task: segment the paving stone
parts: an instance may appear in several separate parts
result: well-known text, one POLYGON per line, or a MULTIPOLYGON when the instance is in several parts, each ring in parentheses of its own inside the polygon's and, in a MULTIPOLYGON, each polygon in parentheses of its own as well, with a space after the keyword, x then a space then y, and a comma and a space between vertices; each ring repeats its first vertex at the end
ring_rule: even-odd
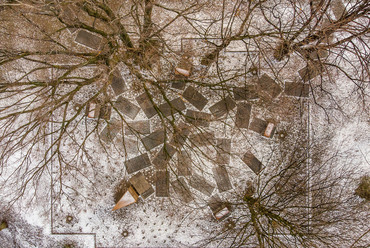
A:
POLYGON ((171 101, 170 100, 170 104, 166 102, 166 103, 161 104, 159 107, 160 112, 166 117, 172 115, 170 114, 175 114, 179 112, 177 111, 182 111, 186 109, 186 107, 184 103, 181 98, 177 98, 171 101))
POLYGON ((116 96, 117 96, 123 93, 127 88, 124 80, 121 75, 120 71, 116 69, 112 74, 111 85, 112 88, 116 96))
POLYGON ((154 193, 154 190, 150 183, 148 182, 142 172, 139 172, 133 176, 129 179, 129 181, 137 192, 138 192, 140 196, 144 199, 148 198, 150 195, 154 193))
POLYGON ((198 126, 208 127, 212 118, 210 114, 207 113, 190 110, 187 110, 186 115, 186 121, 193 124, 193 125, 198 126))
POLYGON ((242 159, 243 162, 250 167, 250 168, 255 174, 259 174, 262 168, 262 163, 249 151, 245 153, 242 159))
POLYGON ((164 130, 157 130, 142 139, 142 142, 146 150, 148 150, 148 151, 164 143, 165 139, 165 134, 164 130))
POLYGON ((200 111, 203 109, 208 102, 207 98, 206 98, 196 90, 195 89, 194 87, 190 86, 183 92, 183 97, 187 100, 200 111))
POLYGON ((183 178, 179 178, 171 183, 172 186, 175 192, 180 198, 184 203, 188 203, 193 200, 193 198, 191 192, 188 187, 184 179, 183 178))
POLYGON ((254 118, 250 125, 249 129, 262 135, 263 135, 266 129, 268 124, 267 122, 263 120, 258 118, 254 118))
POLYGON ((229 112, 229 111, 234 109, 236 105, 234 101, 232 100, 230 96, 227 96, 227 97, 218 102, 209 108, 210 112, 217 118, 219 118, 223 116, 229 112))
POLYGON ((300 83, 294 82, 286 82, 285 85, 285 89, 284 93, 289 96, 304 97, 308 97, 309 95, 309 84, 300 83))
POLYGON ((100 134, 100 139, 105 142, 108 143, 112 142, 120 130, 122 130, 122 124, 120 121, 116 120, 115 121, 109 122, 105 127, 100 134))
POLYGON ((200 175, 194 173, 190 178, 189 181, 189 185, 195 189, 208 196, 209 196, 213 193, 215 186, 210 183, 210 182, 200 175))
POLYGON ((79 30, 75 40, 76 42, 86 46, 92 49, 97 50, 99 49, 102 39, 101 37, 89 32, 85 30, 79 30))
POLYGON ((139 120, 141 121, 127 122, 127 126, 125 126, 125 135, 129 135, 144 134, 150 134, 150 124, 149 120, 139 120))
POLYGON ((164 170, 157 170, 156 173, 156 197, 169 197, 169 178, 168 171, 164 170))
POLYGON ((231 139, 216 139, 216 163, 222 165, 228 164, 230 160, 231 144, 231 139))
POLYGON ((167 165, 173 156, 177 151, 174 147, 168 144, 165 144, 157 154, 155 158, 153 159, 152 163, 155 165, 156 169, 161 169, 163 170, 167 168, 167 165))
POLYGON ((237 110, 235 118, 235 126, 239 128, 248 128, 250 119, 252 105, 251 104, 242 102, 237 105, 237 110))
POLYGON ((136 100, 140 106, 147 117, 148 118, 150 119, 151 118, 158 113, 157 112, 155 109, 146 92, 142 93, 144 94, 139 95, 136 99, 136 100))
POLYGON ((258 96, 256 88, 254 85, 247 85, 243 87, 237 87, 233 88, 234 99, 237 101, 244 100, 253 100, 258 98, 258 96))
POLYGON ((177 165, 176 163, 177 171, 177 176, 184 176, 186 177, 191 175, 191 166, 192 164, 191 155, 186 152, 186 151, 183 150, 178 153, 177 154, 177 165))
POLYGON ((121 96, 120 95, 114 105, 121 113, 127 116, 132 119, 135 119, 136 116, 140 110, 140 108, 134 104, 130 102, 131 101, 127 99, 121 96))
POLYGON ((270 77, 266 74, 264 74, 259 78, 258 83, 258 87, 262 89, 262 90, 266 92, 273 98, 277 97, 280 93, 282 91, 280 86, 270 77))
POLYGON ((140 170, 148 167, 151 165, 150 160, 146 152, 143 154, 128 160, 125 163, 126 169, 129 175, 140 170))
POLYGON ((190 137, 191 145, 194 147, 200 147, 209 145, 213 145, 215 142, 215 134, 210 132, 204 131, 203 132, 191 135, 190 137))
POLYGON ((232 186, 229 177, 228 173, 225 166, 221 165, 220 165, 218 166, 217 166, 212 169, 217 186, 219 190, 219 192, 223 192, 232 189, 232 186))
POLYGON ((321 75, 323 71, 322 67, 320 64, 316 63, 314 64, 310 63, 304 68, 298 71, 299 74, 303 81, 304 82, 311 81, 309 80, 313 79, 319 75, 321 75))

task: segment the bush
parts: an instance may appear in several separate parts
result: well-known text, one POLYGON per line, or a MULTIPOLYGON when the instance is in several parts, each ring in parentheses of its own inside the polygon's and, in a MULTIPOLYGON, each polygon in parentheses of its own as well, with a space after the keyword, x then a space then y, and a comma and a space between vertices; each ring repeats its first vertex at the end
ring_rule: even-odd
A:
POLYGON ((359 185, 355 191, 355 194, 362 198, 366 199, 368 202, 370 199, 370 176, 363 176, 359 185))

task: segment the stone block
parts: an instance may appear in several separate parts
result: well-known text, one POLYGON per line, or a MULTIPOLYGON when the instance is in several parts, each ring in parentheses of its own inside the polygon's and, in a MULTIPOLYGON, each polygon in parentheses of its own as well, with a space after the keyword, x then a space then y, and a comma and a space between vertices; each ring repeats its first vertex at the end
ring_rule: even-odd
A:
POLYGON ((156 173, 156 197, 169 197, 169 178, 168 171, 164 170, 157 170, 156 173))
POLYGON ((199 175, 194 173, 190 178, 189 181, 189 185, 200 192, 208 196, 209 196, 213 193, 215 186, 213 185, 207 180, 203 177, 199 175))
POLYGON ((183 150, 178 153, 177 154, 177 165, 176 163, 177 171, 177 176, 184 176, 186 177, 191 175, 191 167, 192 163, 191 156, 190 154, 183 150))
POLYGON ((235 126, 239 128, 248 128, 250 119, 252 105, 251 104, 242 102, 237 105, 237 110, 235 118, 235 126))
POLYGON ((127 88, 124 80, 121 75, 120 71, 117 69, 115 70, 114 70, 111 76, 111 86, 116 96, 117 96, 123 93, 127 88))
POLYGON ((127 124, 125 127, 125 135, 129 135, 144 134, 150 134, 150 124, 149 120, 139 120, 141 121, 127 122, 127 124))
POLYGON ((83 30, 79 30, 79 31, 77 34, 75 41, 76 42, 83 45, 95 50, 98 50, 100 46, 102 39, 103 38, 99 36, 95 34, 94 34, 82 29, 83 30))
POLYGON ((262 169, 262 163, 249 151, 245 153, 242 159, 242 160, 245 164, 249 166, 249 167, 255 174, 259 174, 259 173, 262 169))
POLYGON ((177 151, 175 148, 168 144, 165 144, 157 154, 153 160, 152 163, 155 165, 156 169, 160 169, 163 170, 167 168, 167 165, 168 163, 177 151))
POLYGON ((233 88, 234 99, 237 101, 244 100, 253 100, 258 98, 258 96, 256 88, 254 85, 246 85, 243 87, 237 87, 233 88))
POLYGON ((172 186, 175 192, 184 203, 188 203, 193 200, 193 197, 190 190, 187 185, 184 179, 183 178, 179 178, 171 183, 172 186))
POLYGON ((195 89, 194 87, 190 86, 183 92, 183 97, 188 101, 200 111, 203 109, 208 102, 207 98, 206 98, 196 90, 195 89))
POLYGON ((216 163, 222 165, 228 164, 230 160, 231 144, 231 139, 216 139, 216 163))
POLYGON ((285 85, 285 94, 289 96, 302 97, 308 97, 309 95, 309 84, 300 83, 294 82, 286 82, 285 85))
POLYGON ((219 190, 219 192, 224 192, 229 190, 233 188, 232 187, 229 177, 228 173, 225 166, 221 165, 219 166, 217 166, 212 169, 217 186, 219 190))
POLYGON ((151 165, 150 160, 146 152, 143 154, 128 160, 125 163, 126 169, 128 174, 131 174, 138 171, 148 167, 151 165))
POLYGON ((190 110, 187 110, 186 115, 186 121, 196 126, 199 126, 208 127, 212 119, 211 115, 207 113, 190 110))
POLYGON ((139 172, 130 178, 129 181, 132 185, 136 191, 140 196, 144 199, 148 198, 150 195, 154 193, 154 189, 146 179, 143 173, 139 172))
POLYGON ((157 114, 157 112, 152 103, 149 97, 146 92, 144 92, 136 98, 136 100, 147 117, 148 118, 150 119, 151 118, 155 115, 157 114))
POLYGON ((167 117, 168 116, 178 113, 178 111, 182 111, 186 109, 186 107, 184 103, 181 98, 177 98, 169 102, 168 104, 167 102, 160 105, 159 104, 159 109, 162 115, 167 117))
POLYGON ((258 86, 259 88, 267 93, 273 98, 277 97, 280 93, 282 91, 280 86, 270 77, 266 74, 264 74, 259 78, 258 82, 258 86))
POLYGON ((165 139, 165 134, 164 130, 157 130, 142 139, 142 142, 146 150, 148 151, 164 143, 165 139))
POLYGON ((227 96, 227 97, 216 103, 209 108, 210 112, 217 118, 219 118, 223 116, 229 112, 229 111, 234 109, 236 105, 234 101, 232 100, 230 96, 227 96))
POLYGON ((122 124, 120 121, 116 120, 115 121, 109 122, 105 127, 100 134, 100 139, 105 142, 107 143, 112 142, 120 130, 122 130, 122 124))
POLYGON ((140 108, 134 104, 130 102, 131 101, 121 96, 117 99, 117 100, 114 105, 121 113, 127 116, 132 119, 135 119, 136 116, 140 110, 140 108))

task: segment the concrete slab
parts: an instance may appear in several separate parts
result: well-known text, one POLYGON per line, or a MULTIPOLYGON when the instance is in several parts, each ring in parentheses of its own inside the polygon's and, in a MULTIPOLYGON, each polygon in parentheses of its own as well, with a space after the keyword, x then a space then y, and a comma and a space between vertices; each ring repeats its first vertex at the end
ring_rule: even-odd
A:
POLYGON ((190 190, 187 185, 184 179, 183 178, 179 178, 171 183, 172 186, 175 192, 184 203, 188 203, 192 201, 193 199, 193 197, 190 190))
POLYGON ((263 120, 258 118, 254 118, 250 124, 249 129, 262 135, 263 135, 266 129, 268 124, 267 122, 263 120))
POLYGON ((222 165, 228 164, 230 161, 231 143, 231 139, 216 139, 216 163, 222 165))
POLYGON ((227 97, 218 102, 210 107, 209 109, 212 114, 217 118, 219 118, 225 115, 230 111, 234 109, 236 105, 234 101, 232 100, 230 96, 227 96, 227 97))
POLYGON ((237 101, 244 100, 251 100, 258 99, 258 96, 256 88, 254 85, 246 85, 243 87, 237 87, 233 88, 234 99, 237 101))
POLYGON ((267 74, 263 74, 258 80, 258 86, 259 88, 267 93, 273 98, 277 97, 280 93, 282 91, 280 86, 269 76, 267 74))
POLYGON ((121 75, 120 71, 117 69, 115 69, 112 74, 111 77, 111 86, 116 96, 117 96, 123 93, 127 88, 124 80, 121 75))
POLYGON ((189 185, 200 192, 208 196, 210 196, 213 192, 215 188, 216 187, 212 184, 202 176, 194 173, 190 178, 189 181, 189 185))
POLYGON ((145 91, 144 93, 143 93, 137 97, 136 96, 136 100, 147 117, 149 119, 153 117, 153 116, 157 114, 157 112, 154 107, 149 97, 145 91))
POLYGON ((191 175, 191 167, 192 163, 191 156, 190 154, 183 150, 178 153, 177 154, 177 161, 176 165, 177 169, 177 176, 184 176, 186 177, 191 175))
POLYGON ((242 160, 245 164, 249 166, 249 167, 255 174, 259 174, 259 173, 262 169, 262 163, 249 151, 245 153, 242 159, 242 160))
POLYGON ((248 128, 249 126, 250 117, 251 113, 252 106, 251 104, 242 102, 237 105, 237 110, 235 118, 235 126, 239 128, 248 128))
POLYGON ((285 85, 285 89, 284 93, 289 96, 302 97, 308 97, 309 95, 309 84, 300 83, 294 82, 286 82, 285 85))
POLYGON ((135 118, 140 110, 140 108, 134 104, 129 100, 121 96, 120 96, 114 104, 115 107, 123 114, 127 116, 132 119, 136 119, 135 118))
POLYGON ((208 127, 212 118, 210 114, 202 112, 195 111, 191 110, 187 110, 185 117, 186 117, 186 121, 196 126, 199 126, 208 127))
POLYGON ((206 98, 195 89, 194 87, 190 86, 183 92, 183 97, 188 101, 200 111, 203 109, 208 102, 207 98, 206 98))
POLYGON ((149 120, 139 120, 141 121, 127 122, 127 124, 125 127, 125 135, 129 135, 144 134, 150 134, 150 124, 149 120))
POLYGON ((154 193, 154 190, 150 183, 147 181, 143 173, 141 172, 139 172, 133 176, 129 179, 129 181, 132 185, 136 191, 140 196, 144 199, 148 198, 150 195, 154 193))
POLYGON ((145 153, 143 154, 128 160, 124 162, 128 174, 131 174, 138 171, 148 167, 151 166, 150 160, 147 153, 145 153))
POLYGON ((156 182, 155 186, 156 190, 156 197, 169 197, 169 178, 168 171, 164 170, 157 170, 156 173, 156 182))
POLYGON ((178 113, 178 111, 182 111, 186 109, 186 108, 185 104, 181 98, 177 98, 175 99, 170 101, 170 103, 167 103, 167 102, 160 105, 159 104, 159 109, 162 114, 167 117, 168 116, 178 113))
POLYGON ((98 36, 99 35, 94 34, 82 29, 78 31, 75 41, 76 42, 83 45, 95 50, 98 50, 102 41, 102 37, 98 36))
POLYGON ((225 166, 221 165, 219 166, 217 166, 212 169, 217 186, 219 190, 219 192, 224 192, 229 190, 233 188, 232 187, 229 177, 228 173, 225 166))
POLYGON ((165 134, 164 130, 157 130, 142 139, 142 142, 146 150, 148 151, 164 143, 165 141, 165 134))

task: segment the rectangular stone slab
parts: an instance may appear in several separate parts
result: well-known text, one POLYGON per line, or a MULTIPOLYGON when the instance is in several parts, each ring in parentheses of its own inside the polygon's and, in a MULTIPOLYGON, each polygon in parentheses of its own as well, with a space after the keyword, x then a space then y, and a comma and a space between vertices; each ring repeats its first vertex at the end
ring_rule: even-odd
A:
POLYGON ((109 123, 105 126, 105 127, 100 134, 100 139, 105 142, 108 143, 108 142, 112 142, 120 130, 122 130, 122 123, 118 121, 113 121, 109 123))
POLYGON ((229 111, 234 109, 236 105, 234 101, 232 100, 230 96, 227 96, 227 97, 216 103, 209 108, 210 112, 217 118, 219 118, 223 116, 229 112, 229 111))
POLYGON ((164 143, 165 135, 165 134, 164 130, 157 130, 142 139, 142 142, 146 150, 148 150, 148 151, 164 143))
POLYGON ((210 114, 207 113, 190 110, 187 110, 186 115, 186 121, 193 124, 193 125, 198 126, 208 127, 212 118, 210 114))
POLYGON ((99 49, 102 39, 100 36, 94 34, 82 29, 78 33, 75 40, 78 43, 84 45, 92 49, 97 50, 99 49))
POLYGON ((265 131, 268 124, 267 122, 263 120, 258 118, 254 118, 250 125, 249 129, 262 135, 263 135, 265 131))
POLYGON ((259 78, 258 82, 258 85, 262 90, 266 92, 273 98, 277 97, 280 93, 282 91, 279 85, 270 77, 266 74, 264 74, 259 78))
POLYGON ((250 167, 250 168, 255 174, 259 174, 262 168, 262 163, 249 151, 245 153, 242 159, 243 162, 250 167))
POLYGON ((169 197, 169 180, 168 171, 164 170, 157 170, 156 173, 156 197, 169 197))
POLYGON ((258 93, 257 95, 256 87, 253 85, 246 85, 243 87, 237 87, 233 88, 234 99, 237 101, 244 100, 253 100, 258 98, 258 93))
POLYGON ((186 109, 185 103, 183 102, 181 98, 177 98, 171 101, 170 100, 170 104, 168 103, 167 102, 160 105, 159 104, 159 109, 162 114, 167 117, 168 116, 172 115, 170 114, 175 114, 179 112, 177 111, 182 111, 186 109))
POLYGON ((157 154, 155 158, 153 159, 152 163, 155 165, 156 169, 166 169, 168 163, 177 151, 175 148, 168 144, 165 144, 157 154))
POLYGON ((177 171, 177 176, 190 176, 191 174, 191 166, 192 164, 191 155, 186 152, 186 151, 183 150, 178 153, 177 154, 177 165, 176 163, 177 171))
POLYGON ((125 163, 126 169, 129 175, 140 170, 148 167, 151 165, 150 160, 146 152, 143 154, 128 160, 125 163))
POLYGON ((286 82, 285 85, 285 94, 289 96, 302 97, 308 97, 309 93, 309 84, 300 83, 294 82, 286 82))
POLYGON ((190 176, 189 183, 189 185, 195 189, 208 196, 210 196, 214 190, 215 186, 213 185, 207 180, 203 177, 197 174, 193 174, 191 178, 190 176))
POLYGON ((183 92, 183 97, 187 100, 200 111, 203 109, 208 102, 207 98, 206 98, 196 90, 195 89, 194 87, 190 86, 183 92))
POLYGON ((145 134, 150 134, 150 124, 149 120, 142 120, 138 121, 128 122, 126 126, 125 127, 125 135, 145 134))
POLYGON ((136 100, 140 106, 147 117, 149 119, 153 117, 153 116, 157 114, 157 112, 154 107, 151 101, 146 92, 143 93, 137 97, 136 96, 136 100))
POLYGON ((139 153, 139 144, 137 139, 126 138, 119 137, 115 143, 117 146, 121 151, 121 152, 131 154, 135 154, 139 153))
POLYGON ((136 116, 140 110, 140 108, 134 104, 130 102, 131 101, 127 99, 121 96, 120 95, 114 105, 121 113, 127 116, 132 119, 135 119, 136 116))
POLYGON ((139 172, 130 178, 129 181, 142 198, 145 199, 154 193, 154 189, 146 179, 143 173, 139 172))
POLYGON ((188 187, 184 179, 183 178, 179 178, 171 183, 172 186, 177 195, 178 195, 183 202, 188 203, 193 200, 193 198, 191 192, 188 187))
POLYGON ((235 118, 235 126, 239 128, 248 128, 250 119, 252 105, 251 104, 242 102, 237 105, 237 110, 235 118))
POLYGON ((228 164, 230 160, 231 144, 231 139, 216 139, 216 163, 222 165, 228 164))
POLYGON ((204 132, 199 133, 191 135, 190 138, 191 145, 194 147, 200 147, 208 145, 213 145, 215 142, 215 134, 213 133, 204 131, 204 132))
POLYGON ((121 75, 120 71, 117 69, 116 68, 113 72, 111 78, 112 76, 111 82, 111 86, 114 92, 117 96, 123 93, 126 89, 126 85, 124 80, 121 75))
POLYGON ((170 144, 175 147, 182 148, 185 143, 191 131, 191 127, 189 125, 182 123, 177 126, 178 129, 174 132, 173 136, 171 139, 170 144))
POLYGON ((229 177, 228 173, 225 166, 219 165, 221 166, 217 166, 212 169, 217 186, 220 192, 228 191, 228 190, 232 189, 232 186, 229 177))

